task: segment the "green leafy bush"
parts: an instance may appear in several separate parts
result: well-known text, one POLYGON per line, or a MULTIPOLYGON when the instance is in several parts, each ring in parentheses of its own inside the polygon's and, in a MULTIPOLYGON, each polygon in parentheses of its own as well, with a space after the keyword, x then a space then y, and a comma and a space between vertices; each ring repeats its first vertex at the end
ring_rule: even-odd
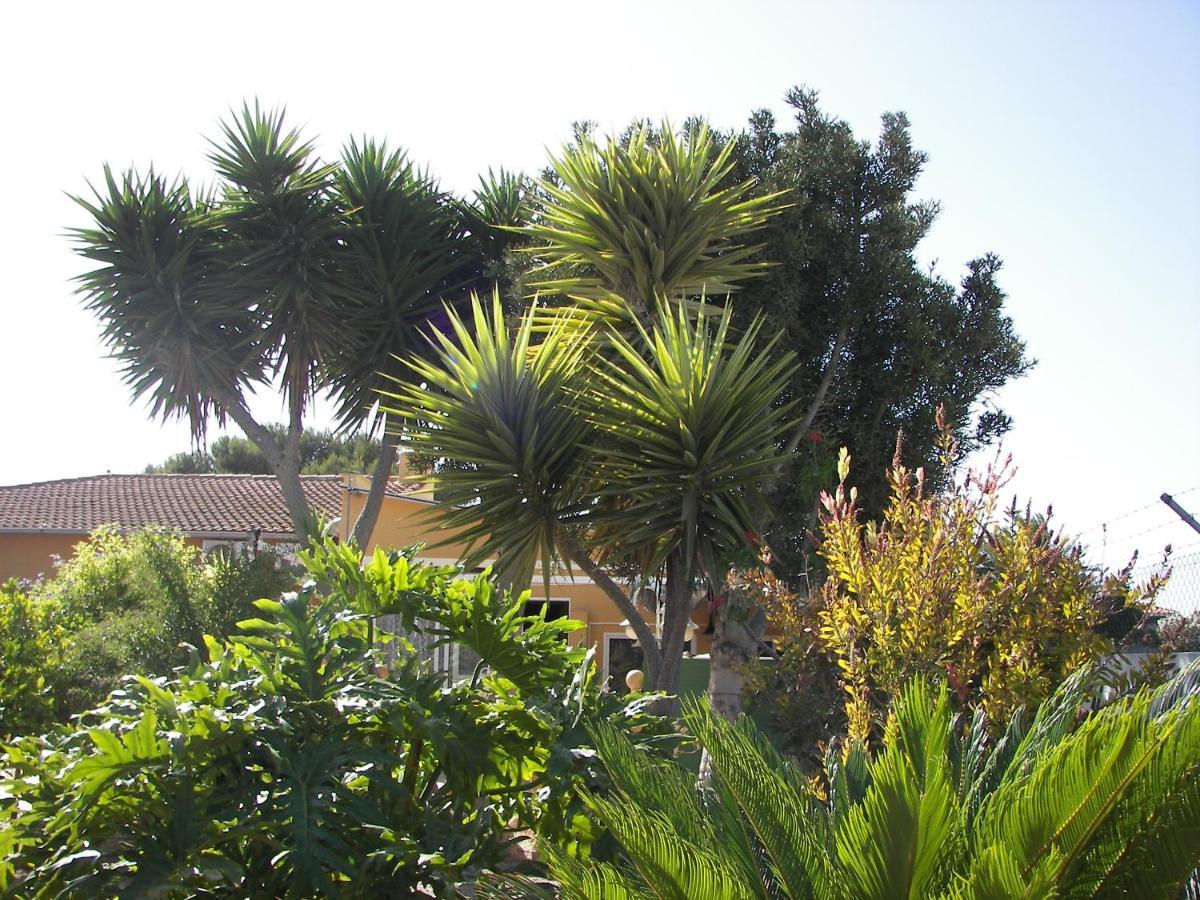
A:
POLYGON ((296 576, 267 544, 254 551, 244 548, 210 552, 205 558, 202 570, 203 588, 193 600, 197 624, 204 634, 222 637, 236 633, 237 622, 250 615, 252 602, 257 599, 278 597, 283 591, 296 587, 296 576))
MULTIPOLYGON (((597 750, 617 787, 616 793, 588 801, 594 812, 614 833, 625 853, 614 863, 577 859, 548 844, 544 849, 565 898, 631 897, 732 898, 844 898, 854 900, 1095 897, 1174 897, 1200 890, 1200 665, 1194 665, 1168 684, 1131 695, 1098 709, 1094 680, 1084 671, 1066 681, 1032 717, 1019 712, 994 741, 978 713, 967 724, 954 716, 948 691, 915 678, 898 696, 876 756, 856 742, 828 754, 824 779, 811 781, 773 751, 747 718, 733 726, 696 701, 685 705, 684 719, 711 756, 712 779, 697 791, 693 774, 678 765, 641 754, 620 734, 603 724, 593 729, 597 750)), ((551 895, 515 878, 495 878, 493 896, 551 895)))
POLYGON ((194 647, 204 651, 203 634, 223 637, 235 630, 236 622, 251 614, 253 599, 278 595, 296 582, 293 574, 278 568, 271 551, 219 553, 205 558, 178 533, 150 527, 125 536, 112 527, 102 527, 77 546, 74 557, 58 567, 49 578, 25 589, 6 588, 3 601, 4 665, 0 672, 0 696, 9 698, 0 721, 0 737, 41 730, 50 721, 61 721, 100 702, 126 673, 165 674, 188 661, 194 647), (23 673, 25 658, 36 662, 36 680, 23 673))
POLYGON ((462 579, 460 569, 415 564, 408 555, 378 552, 364 564, 355 550, 326 542, 301 555, 315 581, 280 601, 258 600, 240 635, 224 643, 206 637, 207 656, 171 678, 135 676, 76 727, 20 740, 5 749, 0 768, 0 889, 23 895, 154 896, 448 896, 485 867, 505 868, 516 828, 535 830, 579 851, 593 837, 575 788, 603 786, 582 722, 597 719, 612 722, 647 749, 662 729, 658 720, 597 690, 590 655, 566 646, 559 636, 579 624, 521 615, 525 597, 502 597, 486 579, 462 579), (408 640, 380 633, 382 616, 398 616, 408 627, 469 646, 485 663, 469 682, 448 686, 420 660, 408 640))
POLYGON ((23 584, 12 580, 0 585, 0 738, 19 730, 42 730, 55 721, 55 702, 52 691, 52 681, 48 676, 60 663, 67 646, 66 632, 58 621, 52 604, 39 602, 23 584))

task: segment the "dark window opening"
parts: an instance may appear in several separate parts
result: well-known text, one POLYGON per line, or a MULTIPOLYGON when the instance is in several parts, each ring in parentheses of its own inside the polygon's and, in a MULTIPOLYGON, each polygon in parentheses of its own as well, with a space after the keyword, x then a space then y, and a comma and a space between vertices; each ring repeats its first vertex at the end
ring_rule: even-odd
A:
MULTIPOLYGON (((608 655, 606 664, 608 672, 607 684, 609 689, 618 694, 626 694, 630 691, 625 680, 627 674, 632 670, 636 669, 644 671, 644 654, 641 645, 635 640, 627 637, 609 636, 607 646, 608 655)), ((693 641, 685 641, 682 646, 683 653, 691 654, 694 649, 693 641)))
MULTIPOLYGON (((540 616, 545 607, 545 621, 552 621, 569 618, 570 604, 569 600, 529 600, 524 604, 522 612, 524 616, 540 616)), ((559 637, 564 644, 567 640, 567 632, 560 632, 559 637)))
POLYGON ((529 600, 523 606, 523 616, 536 616, 541 615, 542 609, 546 608, 545 620, 550 621, 569 618, 569 600, 529 600))

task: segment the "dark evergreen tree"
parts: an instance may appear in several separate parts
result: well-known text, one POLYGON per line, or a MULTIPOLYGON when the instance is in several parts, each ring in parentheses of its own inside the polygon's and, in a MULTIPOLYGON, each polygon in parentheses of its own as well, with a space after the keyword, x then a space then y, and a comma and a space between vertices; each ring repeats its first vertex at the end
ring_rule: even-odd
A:
POLYGON ((764 333, 783 333, 780 349, 796 352, 800 363, 790 387, 805 412, 787 447, 797 451, 773 497, 775 520, 767 536, 783 572, 794 580, 806 568, 807 533, 813 525, 817 492, 833 483, 833 464, 838 446, 848 446, 862 475, 860 507, 867 516, 879 515, 888 496, 885 476, 902 432, 901 458, 908 466, 924 466, 933 485, 944 475, 937 466, 935 412, 941 403, 962 455, 993 442, 1011 427, 1011 418, 994 404, 995 391, 1033 365, 1004 310, 1005 295, 997 281, 1001 260, 988 252, 967 263, 965 275, 957 285, 919 263, 915 252, 936 219, 938 204, 912 198, 914 186, 928 158, 912 144, 908 119, 903 113, 885 113, 877 141, 858 140, 847 123, 821 111, 816 91, 796 87, 786 97, 796 116, 792 131, 780 129, 770 111, 755 111, 737 146, 738 168, 731 179, 757 178, 760 193, 787 190, 791 206, 761 230, 759 257, 773 264, 765 276, 747 283, 735 302, 745 321, 762 312, 772 325, 764 333))

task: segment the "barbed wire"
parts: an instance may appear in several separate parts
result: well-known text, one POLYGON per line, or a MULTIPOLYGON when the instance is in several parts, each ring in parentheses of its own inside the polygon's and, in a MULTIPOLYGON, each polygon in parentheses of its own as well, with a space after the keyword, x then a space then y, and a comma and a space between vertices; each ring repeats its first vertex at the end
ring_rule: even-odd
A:
MULTIPOLYGON (((1122 521, 1161 504, 1161 498, 1155 498, 1154 500, 1144 505, 1116 516, 1108 518, 1080 532, 1079 536, 1098 530, 1122 521)), ((1200 484, 1182 491, 1168 492, 1172 497, 1177 499, 1192 493, 1200 489, 1200 484)))
POLYGON ((1122 542, 1130 541, 1151 533, 1171 526, 1183 524, 1179 519, 1165 521, 1129 535, 1114 538, 1109 536, 1106 542, 1110 545, 1118 544, 1122 542))

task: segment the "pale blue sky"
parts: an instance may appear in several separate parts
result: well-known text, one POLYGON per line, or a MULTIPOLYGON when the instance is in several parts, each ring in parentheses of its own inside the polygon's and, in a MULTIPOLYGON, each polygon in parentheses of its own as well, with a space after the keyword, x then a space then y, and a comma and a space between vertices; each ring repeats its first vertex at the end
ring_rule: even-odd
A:
MULTIPOLYGON (((98 326, 79 308, 68 279, 81 268, 61 233, 83 221, 63 192, 80 192, 105 162, 147 164, 207 179, 203 139, 228 108, 250 97, 287 105, 294 120, 308 124, 331 156, 347 135, 365 132, 407 147, 455 190, 466 190, 489 164, 535 171, 577 118, 618 129, 633 117, 706 115, 718 126, 740 126, 755 106, 783 111, 784 90, 802 82, 820 90, 826 110, 848 119, 861 137, 873 137, 882 111, 907 111, 916 143, 931 156, 918 192, 941 201, 944 213, 921 251, 946 277, 957 278, 966 259, 991 249, 1007 261, 1001 280, 1017 330, 1041 364, 1000 398, 1017 423, 1007 443, 1021 469, 1013 488, 1039 505, 1053 502, 1060 521, 1098 546, 1101 522, 1112 519, 1105 559, 1110 565, 1133 549, 1200 541, 1154 498, 1200 485, 1200 284, 1196 275, 1200 187, 1200 3, 611 3, 110 4, 11 11, 1 68, 7 137, 0 149, 9 180, 0 237, 8 288, 0 309, 0 484, 97 473, 137 471, 188 444, 183 426, 149 423, 97 346, 98 326)), ((1200 491, 1179 498, 1200 511, 1200 491)))

